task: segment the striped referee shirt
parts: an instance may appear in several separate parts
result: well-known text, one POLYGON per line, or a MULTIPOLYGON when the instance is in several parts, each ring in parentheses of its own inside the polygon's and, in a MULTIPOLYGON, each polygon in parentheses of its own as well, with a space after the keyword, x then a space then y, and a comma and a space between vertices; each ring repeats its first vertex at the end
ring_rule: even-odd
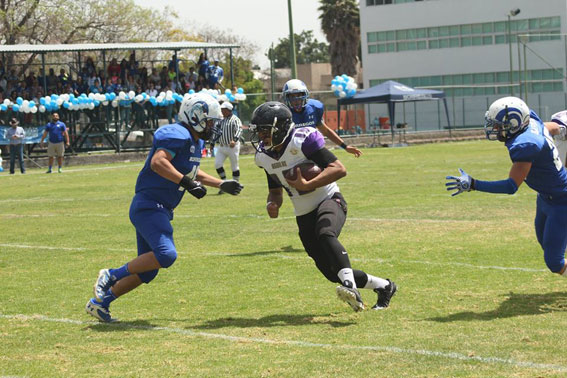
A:
POLYGON ((219 122, 218 127, 220 131, 220 136, 216 143, 222 146, 228 146, 232 140, 233 141, 238 142, 240 136, 242 131, 241 127, 242 125, 241 120, 233 114, 228 117, 223 119, 219 122))

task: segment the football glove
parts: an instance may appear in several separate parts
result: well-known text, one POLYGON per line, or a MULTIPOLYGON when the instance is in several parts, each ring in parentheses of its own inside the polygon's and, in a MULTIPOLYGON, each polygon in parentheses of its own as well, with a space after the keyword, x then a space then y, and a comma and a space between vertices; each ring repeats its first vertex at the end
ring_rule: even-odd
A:
POLYGON ((467 192, 473 190, 474 184, 474 179, 465 172, 459 167, 459 171, 462 175, 458 177, 456 176, 446 176, 446 179, 449 180, 445 185, 446 185, 448 191, 455 190, 457 191, 451 195, 454 196, 466 191, 467 192))
POLYGON ((223 192, 228 193, 232 195, 238 195, 243 188, 243 187, 238 181, 232 180, 225 180, 220 184, 220 188, 223 192))
POLYGON ((180 182, 180 186, 186 189, 188 193, 199 199, 205 196, 207 192, 206 188, 204 186, 203 187, 199 181, 195 181, 191 179, 187 176, 184 176, 180 182))

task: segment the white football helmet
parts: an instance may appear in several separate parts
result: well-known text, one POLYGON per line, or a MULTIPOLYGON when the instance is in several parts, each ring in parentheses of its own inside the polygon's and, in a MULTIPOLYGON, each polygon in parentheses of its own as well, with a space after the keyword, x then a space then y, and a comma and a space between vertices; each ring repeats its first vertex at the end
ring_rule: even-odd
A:
POLYGON ((485 115, 485 124, 484 126, 486 135, 489 140, 498 140, 503 142, 522 132, 528 127, 530 120, 530 110, 527 104, 519 98, 515 97, 503 97, 492 103, 485 115))
POLYGON ((215 98, 208 94, 202 93, 198 93, 183 100, 179 111, 179 121, 192 128, 198 135, 200 139, 208 140, 212 137, 214 129, 215 123, 223 118, 219 103, 215 98))
POLYGON ((286 82, 282 90, 285 104, 291 109, 297 112, 301 112, 305 106, 309 97, 309 91, 307 87, 303 81, 297 79, 293 79, 286 82))

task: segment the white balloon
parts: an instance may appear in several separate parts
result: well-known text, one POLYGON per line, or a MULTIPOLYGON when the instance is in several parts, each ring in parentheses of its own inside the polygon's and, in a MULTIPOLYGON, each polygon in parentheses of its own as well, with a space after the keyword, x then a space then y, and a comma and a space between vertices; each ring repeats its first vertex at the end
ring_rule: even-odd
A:
POLYGON ((92 100, 93 99, 95 98, 95 93, 92 93, 92 92, 88 94, 88 98, 92 100))
POLYGON ((90 110, 94 109, 95 105, 92 101, 91 103, 88 104, 88 106, 90 110))
POLYGON ((134 91, 132 90, 128 92, 128 97, 130 98, 134 98, 136 95, 134 91))
POLYGON ((7 106, 10 106, 11 105, 11 101, 8 99, 4 99, 3 104, 7 106))
POLYGON ((102 101, 102 104, 105 106, 107 106, 109 102, 105 100, 106 101, 102 101))
POLYGON ((23 108, 25 108, 29 107, 29 101, 27 100, 23 100, 22 105, 23 108))
POLYGON ((136 96, 135 97, 135 101, 137 102, 141 102, 143 100, 143 96, 140 94, 136 96))
POLYGON ((126 93, 122 91, 120 91, 119 94, 119 96, 118 96, 120 100, 124 100, 126 97, 126 93))
POLYGON ((346 92, 342 91, 340 91, 339 96, 341 98, 347 97, 346 96, 346 92))
POLYGON ((43 113, 47 110, 46 109, 44 105, 40 105, 39 107, 39 111, 42 113, 43 113))
POLYGON ((30 109, 31 113, 35 114, 38 110, 38 108, 34 106, 34 107, 30 109))
POLYGON ((118 101, 117 100, 113 100, 112 102, 112 106, 116 108, 118 105, 118 101))
POLYGON ((64 101, 63 98, 62 99, 61 97, 57 99, 56 102, 59 107, 63 104, 64 101))

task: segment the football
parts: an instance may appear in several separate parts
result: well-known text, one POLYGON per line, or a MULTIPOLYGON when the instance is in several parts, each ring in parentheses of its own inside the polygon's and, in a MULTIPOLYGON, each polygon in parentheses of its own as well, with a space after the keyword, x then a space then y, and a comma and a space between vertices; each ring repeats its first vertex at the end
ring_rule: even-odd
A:
POLYGON ((284 177, 290 180, 294 180, 297 179, 296 168, 300 168, 301 174, 303 178, 308 181, 312 179, 320 174, 322 170, 315 164, 311 162, 306 162, 297 165, 290 169, 284 172, 284 177))

